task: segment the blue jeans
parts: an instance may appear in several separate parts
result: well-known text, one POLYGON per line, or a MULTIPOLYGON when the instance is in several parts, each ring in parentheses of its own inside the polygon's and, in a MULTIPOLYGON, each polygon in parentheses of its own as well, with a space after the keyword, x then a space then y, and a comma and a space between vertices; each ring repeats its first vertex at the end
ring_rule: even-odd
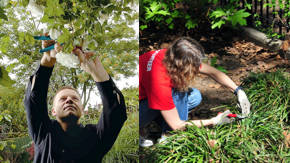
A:
MULTIPOLYGON (((179 116, 181 120, 188 120, 188 113, 194 108, 200 104, 202 100, 202 97, 200 91, 194 88, 192 88, 187 92, 180 92, 173 89, 172 91, 172 95, 174 103, 177 109, 179 116)), ((148 100, 146 99, 144 100, 139 101, 139 124, 140 128, 142 128, 149 124, 152 121, 156 119, 160 116, 161 116, 160 110, 158 110, 150 109, 148 105, 148 100)), ((169 128, 169 127, 164 120, 161 124, 163 131, 170 129, 169 128)))

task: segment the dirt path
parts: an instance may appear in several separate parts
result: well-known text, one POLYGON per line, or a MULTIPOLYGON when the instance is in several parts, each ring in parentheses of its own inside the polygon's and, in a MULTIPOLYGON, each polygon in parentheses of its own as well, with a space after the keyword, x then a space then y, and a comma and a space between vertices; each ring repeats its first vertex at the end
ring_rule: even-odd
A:
MULTIPOLYGON (((217 57, 217 64, 221 66, 228 71, 227 75, 238 85, 240 85, 243 79, 247 77, 252 72, 270 72, 275 71, 279 68, 284 68, 290 73, 290 66, 289 61, 283 58, 284 54, 281 52, 272 52, 245 40, 235 31, 226 29, 222 31, 214 33, 211 31, 205 31, 188 35, 200 42, 205 49, 208 60, 208 64, 213 57, 217 57)), ((204 75, 198 75, 194 86, 201 91, 203 98, 201 105, 196 108, 191 114, 191 119, 202 119, 214 116, 218 111, 222 111, 224 108, 217 109, 214 113, 209 109, 225 104, 235 103, 236 99, 233 93, 220 85, 210 78, 204 75)), ((152 50, 163 48, 164 43, 169 43, 180 36, 176 35, 168 35, 160 33, 149 33, 143 32, 140 38, 140 54, 152 50)))

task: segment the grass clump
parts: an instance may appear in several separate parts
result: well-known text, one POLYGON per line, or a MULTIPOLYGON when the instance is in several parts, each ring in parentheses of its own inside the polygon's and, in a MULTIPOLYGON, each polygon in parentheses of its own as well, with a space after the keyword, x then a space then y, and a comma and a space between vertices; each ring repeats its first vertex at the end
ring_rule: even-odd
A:
POLYGON ((113 146, 111 150, 107 153, 103 159, 103 163, 123 163, 138 162, 139 158, 138 154, 139 150, 138 144, 139 136, 139 129, 138 131, 139 125, 139 112, 135 111, 136 112, 131 112, 128 114, 128 118, 121 130, 116 141, 113 146))
MULTIPOLYGON (((184 131, 176 131, 167 139, 166 143, 156 145, 156 146, 145 151, 146 155, 144 162, 231 162, 290 162, 290 150, 286 145, 284 139, 283 131, 290 129, 289 124, 289 95, 290 85, 289 74, 282 71, 276 71, 278 72, 259 74, 251 74, 243 83, 243 87, 251 103, 251 113, 249 117, 241 121, 236 121, 230 124, 223 125, 210 128, 206 127, 198 128, 195 126, 190 126, 184 131)), ((230 106, 227 106, 232 112, 239 113, 234 103, 230 106)))

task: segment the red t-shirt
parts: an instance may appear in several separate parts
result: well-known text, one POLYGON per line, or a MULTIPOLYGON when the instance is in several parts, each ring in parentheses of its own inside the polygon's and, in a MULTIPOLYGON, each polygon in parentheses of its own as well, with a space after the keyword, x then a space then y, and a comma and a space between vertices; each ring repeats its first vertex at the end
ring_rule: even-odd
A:
POLYGON ((146 99, 147 97, 149 106, 151 109, 162 110, 169 110, 174 108, 175 107, 172 96, 172 90, 173 84, 172 86, 171 80, 167 72, 166 68, 163 64, 163 60, 167 49, 162 49, 160 50, 147 52, 139 57, 139 100, 146 99))

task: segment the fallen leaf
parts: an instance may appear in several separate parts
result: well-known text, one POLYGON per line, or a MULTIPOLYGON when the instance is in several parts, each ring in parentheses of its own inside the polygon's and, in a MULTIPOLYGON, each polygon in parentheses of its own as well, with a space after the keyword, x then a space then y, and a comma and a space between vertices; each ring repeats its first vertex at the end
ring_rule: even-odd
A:
POLYGON ((207 41, 207 38, 203 36, 200 38, 200 41, 207 41))
POLYGON ((219 84, 209 84, 209 87, 212 88, 216 88, 217 89, 221 87, 221 85, 219 84))
POLYGON ((166 43, 162 43, 160 47, 162 49, 166 49, 171 45, 167 43, 166 43))
POLYGON ((289 134, 287 130, 283 132, 283 134, 285 137, 285 141, 284 141, 286 145, 287 149, 288 148, 290 147, 290 132, 289 134))
POLYGON ((207 142, 211 148, 214 148, 216 143, 217 143, 217 140, 208 140, 208 142, 207 142))

